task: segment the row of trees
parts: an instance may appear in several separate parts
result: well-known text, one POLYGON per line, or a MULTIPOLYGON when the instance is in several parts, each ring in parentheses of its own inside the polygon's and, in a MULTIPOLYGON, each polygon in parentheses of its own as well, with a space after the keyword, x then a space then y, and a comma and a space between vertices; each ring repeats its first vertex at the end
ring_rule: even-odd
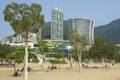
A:
MULTIPOLYGON (((81 40, 81 45, 79 40, 78 43, 79 41, 79 47, 78 44, 75 40, 75 42, 71 40, 70 39, 70 43, 74 46, 73 47, 70 51, 71 51, 71 57, 76 61, 78 61, 79 70, 80 72, 80 68, 81 60, 87 59, 91 59, 100 60, 104 62, 106 59, 111 60, 116 59, 118 62, 119 56, 120 55, 115 53, 117 53, 116 50, 117 52, 115 45, 111 43, 106 43, 104 38, 96 38, 94 43, 89 49, 89 50, 86 49, 85 44, 87 44, 87 39, 85 39, 83 38, 86 38, 85 37, 81 36, 80 35, 79 39, 81 39, 85 40, 81 40), (83 42, 84 44, 84 45, 82 44, 83 42)), ((38 48, 34 49, 29 49, 29 59, 32 58, 34 62, 38 62, 37 55, 39 54, 43 55, 43 60, 42 67, 43 69, 43 63, 46 62, 45 55, 50 53, 51 54, 54 56, 51 56, 59 60, 58 62, 60 62, 60 59, 65 57, 65 55, 64 51, 58 51, 59 47, 60 46, 52 48, 52 46, 46 41, 41 40, 36 43, 36 47, 38 48)), ((4 44, 0 44, 0 50, 1 48, 0 54, 0 58, 2 63, 5 58, 10 64, 14 59, 14 62, 19 64, 23 62, 24 60, 24 54, 25 56, 24 48, 23 46, 15 47, 8 45, 4 44)), ((53 63, 55 62, 50 60, 51 63, 53 63)), ((78 37, 76 38, 78 39, 78 37)))

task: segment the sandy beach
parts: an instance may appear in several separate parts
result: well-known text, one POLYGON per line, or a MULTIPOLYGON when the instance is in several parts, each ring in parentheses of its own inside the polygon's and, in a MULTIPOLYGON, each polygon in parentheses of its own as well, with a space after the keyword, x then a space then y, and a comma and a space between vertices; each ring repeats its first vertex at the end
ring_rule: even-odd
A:
MULTIPOLYGON (((81 69, 81 72, 78 72, 78 68, 77 67, 69 68, 71 69, 66 68, 69 66, 66 64, 62 64, 60 69, 55 70, 47 72, 45 71, 41 71, 41 69, 40 64, 32 64, 34 63, 28 65, 33 69, 29 72, 29 80, 120 80, 120 64, 115 64, 113 67, 111 64, 109 69, 100 69, 102 68, 94 69, 90 68, 86 69, 81 69)), ((0 80, 23 80, 23 76, 17 77, 12 76, 14 68, 13 70, 13 67, 0 67, 0 80)), ((49 64, 44 64, 45 69, 46 69, 48 65, 51 65, 49 64)), ((17 65, 17 68, 21 68, 22 65, 17 65)), ((93 63, 92 65, 94 65, 93 63)))

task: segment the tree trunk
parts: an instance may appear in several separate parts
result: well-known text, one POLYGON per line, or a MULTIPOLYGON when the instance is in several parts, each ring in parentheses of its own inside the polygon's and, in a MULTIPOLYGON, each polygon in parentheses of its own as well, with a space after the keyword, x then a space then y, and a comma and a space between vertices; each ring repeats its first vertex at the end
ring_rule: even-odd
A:
POLYGON ((1 65, 3 65, 3 58, 1 58, 1 65))
POLYGON ((15 61, 13 65, 14 67, 14 73, 16 70, 16 63, 15 61))
POLYGON ((104 63, 105 65, 105 60, 106 59, 102 58, 102 68, 106 67, 105 66, 104 63))
POLYGON ((79 49, 77 49, 78 57, 78 63, 79 73, 81 69, 80 63, 81 59, 80 61, 80 56, 79 49))
POLYGON ((59 70, 60 68, 60 63, 61 65, 60 59, 58 59, 59 63, 59 70))
POLYGON ((74 67, 72 65, 71 56, 71 52, 69 50, 69 58, 70 68, 74 67))
POLYGON ((28 30, 26 30, 25 45, 25 60, 24 58, 25 62, 24 60, 25 66, 24 76, 25 74, 24 79, 24 80, 28 80, 28 69, 27 71, 28 63, 28 30))
POLYGON ((39 28, 39 40, 43 39, 42 38, 42 30, 43 29, 39 28))
POLYGON ((43 55, 43 59, 42 66, 42 71, 44 69, 45 57, 44 53, 43 55))

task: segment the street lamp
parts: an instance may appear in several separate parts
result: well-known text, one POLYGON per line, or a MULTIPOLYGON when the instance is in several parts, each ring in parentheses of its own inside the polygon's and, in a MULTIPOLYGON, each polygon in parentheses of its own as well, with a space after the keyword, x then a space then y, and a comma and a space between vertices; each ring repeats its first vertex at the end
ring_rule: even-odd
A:
POLYGON ((67 46, 68 54, 68 58, 69 62, 68 65, 70 62, 70 67, 72 67, 71 58, 70 53, 70 49, 72 49, 72 46, 67 46))

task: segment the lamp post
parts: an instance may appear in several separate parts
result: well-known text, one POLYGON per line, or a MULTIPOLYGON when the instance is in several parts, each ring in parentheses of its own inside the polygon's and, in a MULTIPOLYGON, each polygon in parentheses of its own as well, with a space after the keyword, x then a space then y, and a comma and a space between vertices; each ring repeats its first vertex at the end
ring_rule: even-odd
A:
POLYGON ((68 66, 70 63, 70 67, 72 67, 71 59, 70 50, 71 48, 72 50, 72 46, 67 46, 68 54, 68 61, 69 59, 68 66))

